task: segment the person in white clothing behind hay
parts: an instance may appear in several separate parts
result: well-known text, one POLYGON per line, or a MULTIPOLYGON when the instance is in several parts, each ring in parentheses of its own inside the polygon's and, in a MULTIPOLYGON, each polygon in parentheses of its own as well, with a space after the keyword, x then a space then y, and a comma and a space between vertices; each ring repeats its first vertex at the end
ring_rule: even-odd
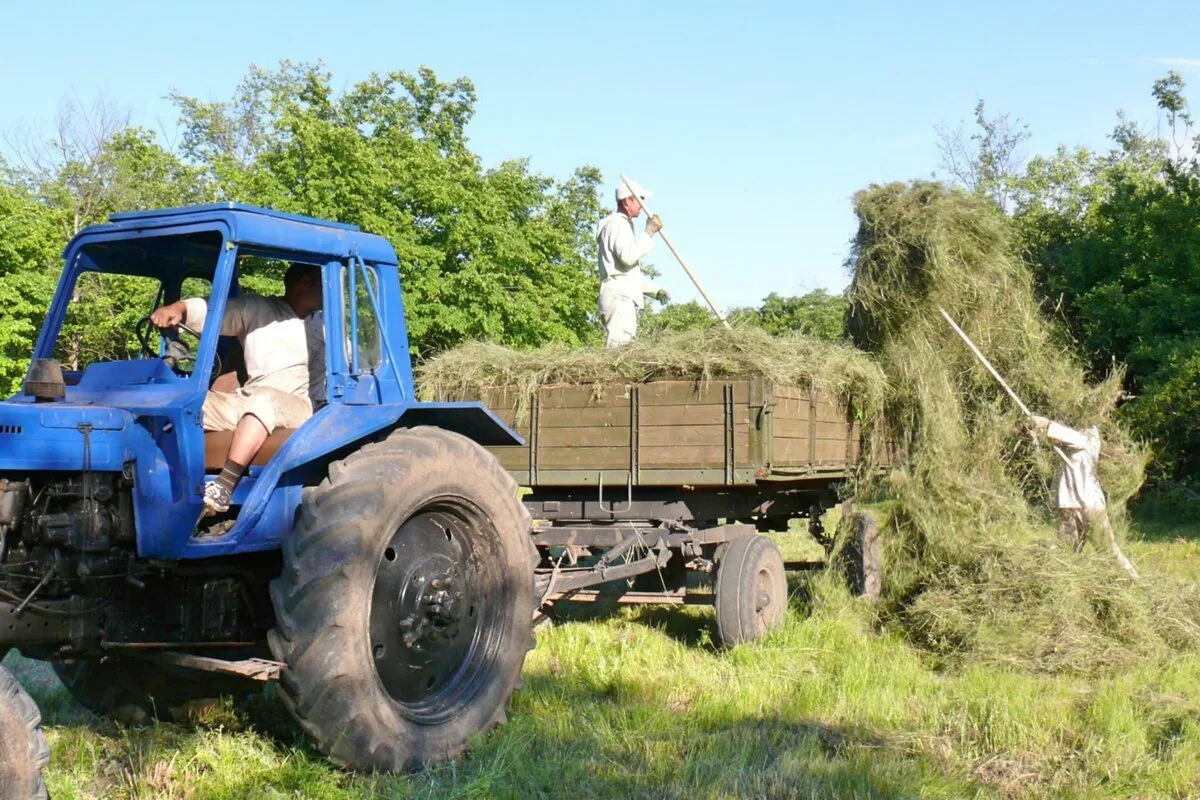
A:
POLYGON ((669 298, 668 293, 648 280, 642 272, 640 261, 654 248, 654 237, 663 226, 656 214, 647 220, 643 234, 637 236, 633 223, 643 210, 642 201, 649 198, 650 192, 630 180, 633 190, 623 180, 616 190, 616 210, 601 221, 597 229, 598 265, 600 278, 599 313, 606 330, 606 347, 618 347, 636 338, 638 313, 644 306, 646 295, 665 303, 669 298))
POLYGON ((1098 427, 1092 425, 1084 431, 1079 431, 1039 415, 1032 415, 1030 428, 1053 442, 1062 462, 1056 493, 1056 503, 1059 513, 1059 536, 1077 552, 1081 552, 1090 532, 1097 531, 1104 535, 1110 548, 1122 567, 1134 577, 1138 576, 1136 569, 1120 549, 1107 516, 1105 496, 1099 480, 1097 468, 1101 452, 1101 440, 1098 427))

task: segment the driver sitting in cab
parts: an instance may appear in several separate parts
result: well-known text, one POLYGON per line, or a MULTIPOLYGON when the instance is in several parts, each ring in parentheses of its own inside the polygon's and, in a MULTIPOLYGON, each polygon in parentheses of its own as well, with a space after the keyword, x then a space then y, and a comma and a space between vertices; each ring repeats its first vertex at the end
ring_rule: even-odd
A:
MULTIPOLYGON (((251 294, 228 298, 220 330, 221 336, 236 336, 242 345, 247 377, 245 384, 234 391, 208 391, 202 408, 204 431, 234 431, 225 464, 217 479, 206 484, 204 494, 204 517, 228 512, 231 493, 266 440, 278 428, 297 428, 314 413, 310 393, 310 340, 323 343, 323 332, 308 331, 321 315, 314 315, 323 305, 320 267, 293 263, 284 276, 285 294, 281 297, 267 297, 251 294)), ((207 316, 207 301, 201 298, 188 298, 161 307, 152 314, 151 321, 159 330, 173 329, 182 324, 200 332, 207 316)))

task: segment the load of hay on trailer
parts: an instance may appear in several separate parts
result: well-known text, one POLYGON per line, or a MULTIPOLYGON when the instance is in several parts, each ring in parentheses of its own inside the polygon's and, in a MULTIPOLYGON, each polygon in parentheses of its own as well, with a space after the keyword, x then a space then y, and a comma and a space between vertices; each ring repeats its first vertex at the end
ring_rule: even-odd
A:
MULTIPOLYGON (((871 427, 884 403, 884 376, 870 358, 852 347, 801 337, 773 337, 757 329, 715 329, 654 337, 619 349, 573 349, 554 346, 526 352, 476 343, 424 364, 418 377, 424 396, 444 400, 480 399, 527 439, 524 446, 491 448, 502 464, 529 492, 523 500, 536 521, 534 539, 543 558, 539 569, 545 602, 710 603, 716 605, 719 639, 729 644, 756 638, 782 619, 787 597, 784 568, 822 569, 830 558, 784 563, 775 543, 761 533, 786 530, 793 520, 806 520, 810 534, 831 554, 840 539, 824 531, 823 516, 838 501, 837 489, 853 478, 861 463, 892 463, 898 456, 871 427)), ((858 593, 878 592, 878 544, 866 518, 856 518, 837 550, 858 593)))

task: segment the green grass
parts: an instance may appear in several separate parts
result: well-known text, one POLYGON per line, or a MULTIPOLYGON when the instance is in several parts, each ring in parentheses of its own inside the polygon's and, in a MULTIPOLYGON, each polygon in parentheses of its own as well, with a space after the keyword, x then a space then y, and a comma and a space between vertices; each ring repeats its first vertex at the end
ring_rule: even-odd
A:
MULTIPOLYGON (((1189 654, 1088 680, 987 667, 941 671, 904 640, 872 631, 854 600, 823 590, 812 609, 798 580, 786 626, 762 643, 726 651, 715 648, 711 611, 649 608, 577 612, 540 630, 506 726, 476 742, 466 759, 411 776, 352 776, 332 767, 308 747, 267 690, 242 706, 213 708, 195 728, 164 723, 132 730, 96 719, 73 705, 45 666, 8 657, 43 708, 53 752, 47 780, 54 798, 650 797, 923 797, 1193 797, 1200 793, 1200 656, 1189 654)), ((1150 579, 1161 571, 1200 577, 1200 525, 1177 525, 1141 518, 1128 549, 1150 579)), ((805 546, 785 541, 796 558, 805 546)))

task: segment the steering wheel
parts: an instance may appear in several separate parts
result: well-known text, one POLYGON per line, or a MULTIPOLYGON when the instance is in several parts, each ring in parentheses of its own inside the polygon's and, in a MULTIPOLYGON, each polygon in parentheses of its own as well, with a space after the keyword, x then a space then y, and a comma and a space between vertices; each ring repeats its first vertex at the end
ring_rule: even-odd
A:
MULTIPOLYGON (((186 343, 180 340, 177 333, 173 337, 161 332, 160 334, 166 342, 166 354, 161 356, 164 362, 178 375, 187 376, 194 372, 196 365, 191 349, 186 343)), ((135 327, 135 333, 144 358, 160 358, 159 353, 150 345, 150 333, 153 328, 150 315, 140 318, 135 327)), ((213 367, 209 381, 210 385, 222 372, 222 363, 219 354, 214 353, 213 367)), ((177 329, 195 337, 198 349, 201 334, 181 323, 177 329)))

